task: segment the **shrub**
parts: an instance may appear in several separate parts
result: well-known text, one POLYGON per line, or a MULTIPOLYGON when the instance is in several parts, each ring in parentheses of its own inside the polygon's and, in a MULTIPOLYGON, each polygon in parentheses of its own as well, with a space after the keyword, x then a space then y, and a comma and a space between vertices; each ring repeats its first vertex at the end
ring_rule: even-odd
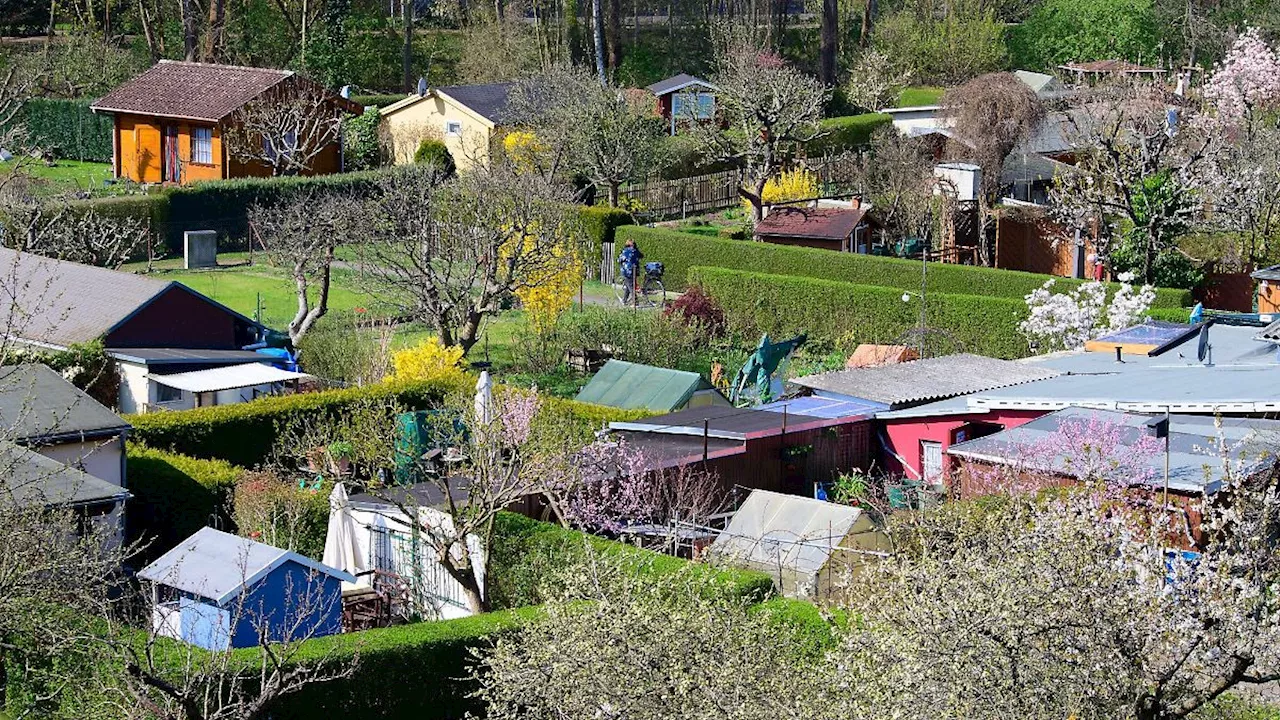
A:
POLYGON ((433 165, 446 175, 452 175, 456 170, 456 163, 444 142, 434 138, 424 138, 414 153, 414 162, 418 164, 429 164, 433 165))
POLYGON ((699 287, 692 287, 675 300, 668 304, 664 311, 665 316, 678 316, 690 325, 697 325, 716 337, 723 336, 726 329, 726 321, 723 309, 699 287))
POLYGON ((451 387, 464 385, 468 377, 460 365, 465 352, 458 346, 447 347, 436 337, 432 336, 421 341, 417 345, 394 352, 391 358, 393 369, 392 379, 396 381, 409 382, 426 382, 447 385, 451 387))
MULTIPOLYGON (((687 270, 695 265, 816 278, 919 291, 921 268, 919 261, 752 242, 715 239, 668 230, 635 226, 619 228, 619 240, 634 239, 649 259, 665 263, 664 282, 669 289, 681 289, 687 285, 687 270)), ((981 294, 1023 300, 1025 296, 1041 286, 1048 276, 1024 272, 931 262, 928 267, 928 291, 952 294, 981 294)), ((1180 308, 1193 304, 1188 290, 1158 289, 1153 307, 1180 308)), ((1058 287, 1073 287, 1084 281, 1059 278, 1058 287)))
MULTIPOLYGON (((791 276, 773 275, 703 267, 691 269, 689 278, 723 306, 731 329, 752 333, 767 332, 779 337, 804 332, 826 339, 844 338, 850 343, 898 343, 904 334, 919 327, 919 299, 903 302, 901 291, 890 288, 791 276)), ((927 327, 945 334, 952 341, 944 343, 945 349, 1015 359, 1028 355, 1028 345, 1018 330, 1018 324, 1028 312, 1022 299, 965 295, 950 295, 932 291, 927 295, 927 327)))
POLYGON ((144 553, 147 558, 154 559, 206 525, 215 525, 227 530, 234 530, 230 512, 230 503, 234 486, 245 470, 220 460, 199 459, 130 443, 127 452, 127 485, 132 496, 126 505, 126 524, 130 541, 147 543, 144 553))
MULTIPOLYGON (((635 547, 512 513, 501 513, 497 520, 488 576, 495 607, 510 608, 539 604, 547 600, 547 591, 553 591, 564 578, 559 572, 585 558, 587 547, 604 554, 623 553, 635 561, 628 565, 637 573, 669 574, 688 567, 688 561, 635 547)), ((758 603, 773 594, 773 583, 767 573, 732 569, 720 570, 708 565, 695 565, 695 572, 703 573, 728 595, 758 603)))
POLYGON ((241 475, 234 488, 233 511, 236 526, 240 534, 267 544, 294 551, 311 558, 323 557, 330 508, 328 498, 333 485, 324 483, 303 487, 269 472, 251 471, 241 475))
MULTIPOLYGON (((804 200, 818 197, 820 190, 819 180, 816 174, 802 167, 782 172, 778 175, 767 180, 762 193, 762 200, 766 205, 798 200, 804 200)), ((751 212, 751 204, 744 200, 742 206, 745 212, 751 212)))
POLYGON ((151 229, 153 240, 162 245, 167 231, 169 216, 169 196, 162 192, 113 196, 106 196, 85 200, 71 201, 68 205, 69 212, 81 214, 93 213, 100 217, 116 221, 135 219, 151 229))
POLYGON ((424 382, 420 383, 384 383, 358 388, 269 397, 245 403, 130 416, 134 437, 150 446, 203 458, 218 458, 246 468, 259 466, 269 455, 276 441, 277 425, 291 418, 337 413, 362 401, 392 398, 408 409, 428 409, 438 405, 448 393, 463 389, 446 383, 424 382))
POLYGON ((369 95, 353 95, 350 99, 354 102, 366 107, 375 107, 380 109, 406 98, 406 94, 371 94, 369 95))
POLYGON ((630 214, 623 210, 606 206, 583 206, 580 211, 581 220, 584 233, 591 242, 595 244, 614 241, 616 227, 631 225, 634 221, 630 214))
POLYGON ((88 108, 93 100, 33 98, 24 103, 22 109, 22 123, 32 144, 39 147, 53 149, 55 156, 83 161, 112 162, 114 157, 113 144, 113 120, 111 115, 94 113, 88 108))
POLYGON ((343 123, 343 141, 344 167, 348 170, 364 170, 378 168, 381 164, 381 146, 379 140, 379 128, 380 114, 377 107, 368 107, 360 116, 346 119, 343 123))
POLYGON ((806 151, 809 156, 816 156, 826 154, 836 154, 864 147, 869 144, 872 133, 879 128, 891 124, 892 120, 891 115, 879 113, 867 113, 858 115, 827 118, 821 121, 820 129, 824 134, 807 144, 806 151))
POLYGON ((1161 33, 1154 6, 1150 0, 1048 0, 1038 4, 1024 22, 1014 26, 1009 34, 1009 44, 1015 67, 1048 71, 1062 63, 1118 57, 1133 61, 1150 60, 1160 56, 1161 33))

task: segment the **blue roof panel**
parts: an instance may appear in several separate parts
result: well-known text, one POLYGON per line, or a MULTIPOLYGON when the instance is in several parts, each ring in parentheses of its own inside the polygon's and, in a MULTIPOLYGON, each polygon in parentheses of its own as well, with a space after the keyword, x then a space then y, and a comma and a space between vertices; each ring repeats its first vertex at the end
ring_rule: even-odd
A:
POLYGON ((778 401, 761 406, 756 409, 782 413, 785 407, 787 414, 802 415, 827 419, 836 419, 860 415, 872 415, 878 411, 887 409, 886 405, 869 401, 839 399, 814 395, 778 401))

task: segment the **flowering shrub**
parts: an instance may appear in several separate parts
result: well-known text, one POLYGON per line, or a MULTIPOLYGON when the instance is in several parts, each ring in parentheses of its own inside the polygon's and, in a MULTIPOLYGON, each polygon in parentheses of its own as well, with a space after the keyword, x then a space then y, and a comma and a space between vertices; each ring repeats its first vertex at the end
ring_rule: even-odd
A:
POLYGON ((1204 97, 1214 103, 1221 115, 1229 119, 1238 119, 1244 117, 1253 109, 1271 105, 1280 99, 1280 60, 1262 38, 1258 28, 1250 28, 1239 37, 1205 84, 1204 97))
POLYGON ((530 324, 539 337, 544 337, 554 329, 560 316, 572 306, 574 295, 583 277, 584 271, 580 256, 576 249, 563 242, 548 249, 551 260, 540 270, 531 272, 525 283, 514 291, 529 317, 530 324))
POLYGON ((415 346, 392 353, 392 375, 387 379, 397 381, 440 381, 444 384, 453 385, 462 384, 466 379, 466 372, 459 366, 465 353, 459 346, 446 346, 435 336, 422 341, 415 346))
MULTIPOLYGON (((762 202, 766 205, 795 200, 814 198, 820 194, 820 185, 816 174, 804 168, 799 168, 789 171, 785 171, 767 181, 761 195, 762 202)), ((744 200, 743 206, 750 217, 751 206, 744 200)))
POLYGON ((1121 285, 1108 303, 1106 285, 1100 282, 1086 282, 1065 293, 1053 293, 1054 279, 1049 280, 1025 297, 1029 316, 1019 324, 1019 329, 1033 347, 1040 352, 1078 349, 1088 341, 1107 333, 1129 327, 1142 321, 1155 297, 1155 291, 1149 284, 1135 290, 1131 284, 1132 275, 1124 274, 1119 277, 1121 285))
POLYGON ((235 523, 241 535, 274 546, 295 551, 310 558, 323 556, 329 510, 328 494, 332 487, 329 483, 317 481, 303 485, 283 479, 271 472, 246 472, 235 486, 233 507, 235 523))
POLYGON ((519 130, 508 133, 503 139, 503 147, 506 154, 517 166, 524 170, 528 170, 538 167, 542 157, 548 150, 532 131, 519 130))

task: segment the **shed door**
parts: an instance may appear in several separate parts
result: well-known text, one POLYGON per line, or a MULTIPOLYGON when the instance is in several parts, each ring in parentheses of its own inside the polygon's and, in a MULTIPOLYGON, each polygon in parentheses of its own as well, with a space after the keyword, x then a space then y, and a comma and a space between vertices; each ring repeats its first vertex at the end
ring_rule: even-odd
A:
POLYGON ((164 159, 162 181, 169 182, 181 182, 181 167, 179 151, 179 134, 177 125, 167 124, 163 126, 162 147, 162 154, 164 159))
POLYGON ((943 464, 942 459, 942 446, 940 442, 932 441, 921 441, 922 474, 925 481, 931 484, 937 485, 942 483, 943 464))

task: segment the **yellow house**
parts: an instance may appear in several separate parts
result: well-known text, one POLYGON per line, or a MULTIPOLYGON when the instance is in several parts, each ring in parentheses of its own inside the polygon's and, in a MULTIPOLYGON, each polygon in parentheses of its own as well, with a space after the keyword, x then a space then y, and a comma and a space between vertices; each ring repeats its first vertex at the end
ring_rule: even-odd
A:
POLYGON ((423 93, 411 95, 381 110, 381 133, 391 152, 396 165, 412 163, 417 149, 422 141, 429 138, 443 140, 459 170, 487 162, 493 145, 500 135, 512 83, 495 83, 479 85, 449 86, 425 89, 423 93))

